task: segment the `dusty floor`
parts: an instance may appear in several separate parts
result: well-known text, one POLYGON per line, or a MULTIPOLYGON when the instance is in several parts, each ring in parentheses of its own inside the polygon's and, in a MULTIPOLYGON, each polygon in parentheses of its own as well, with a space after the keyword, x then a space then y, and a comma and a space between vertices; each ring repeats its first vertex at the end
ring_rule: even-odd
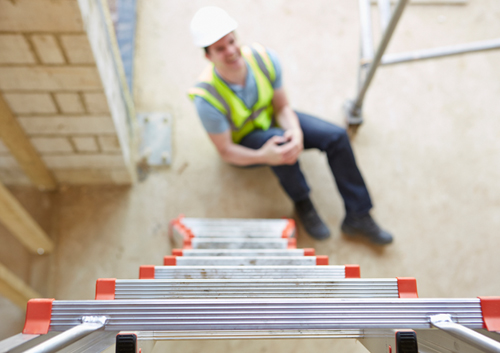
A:
MULTIPOLYGON (((168 222, 181 213, 196 217, 272 217, 293 216, 293 207, 268 169, 241 170, 223 164, 206 136, 193 107, 184 94, 205 64, 201 51, 192 46, 188 30, 190 18, 199 7, 209 4, 221 5, 240 22, 238 33, 242 42, 257 41, 275 50, 282 61, 285 85, 294 107, 342 125, 341 105, 354 93, 357 66, 359 29, 357 2, 322 0, 304 2, 296 0, 240 1, 174 1, 150 0, 139 2, 134 94, 137 112, 166 111, 174 116, 174 162, 171 168, 151 173, 145 181, 131 187, 69 187, 53 195, 17 188, 12 190, 57 242, 55 254, 39 258, 31 256, 4 230, 0 228, 0 260, 44 295, 61 299, 93 299, 96 278, 137 278, 139 264, 161 264, 162 256, 169 253, 168 222)), ((395 244, 382 248, 343 239, 338 228, 343 216, 342 204, 323 156, 313 151, 305 152, 301 158, 303 169, 312 188, 312 198, 333 232, 332 239, 317 243, 302 232, 299 237, 299 247, 315 247, 318 254, 329 255, 331 264, 359 263, 363 277, 415 276, 421 297, 475 297, 481 295, 500 295, 500 238, 497 233, 500 228, 500 105, 500 51, 380 68, 365 102, 365 122, 352 144, 376 206, 373 213, 382 225, 395 233, 395 244)), ((388 52, 395 52, 454 44, 500 37, 500 2, 493 0, 475 0, 464 6, 408 6, 388 52)), ((284 352, 322 350, 363 353, 364 348, 354 341, 252 341, 184 342, 158 344, 155 351, 212 352, 284 352)), ((0 297, 0 339, 21 332, 24 313, 0 297)), ((378 24, 378 13, 373 10, 374 23, 378 24)))

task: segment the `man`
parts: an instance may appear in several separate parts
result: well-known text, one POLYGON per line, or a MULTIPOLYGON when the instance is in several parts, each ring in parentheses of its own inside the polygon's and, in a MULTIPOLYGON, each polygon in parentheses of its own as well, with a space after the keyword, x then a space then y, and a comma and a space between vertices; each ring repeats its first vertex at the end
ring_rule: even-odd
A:
POLYGON ((327 239, 331 233, 316 211, 309 197, 309 188, 299 165, 298 158, 304 148, 316 148, 327 153, 329 164, 346 209, 346 216, 341 227, 345 235, 365 237, 375 244, 387 244, 392 242, 392 236, 378 226, 368 213, 372 206, 368 191, 356 165, 348 137, 344 129, 309 115, 293 111, 281 83, 281 67, 275 55, 258 44, 248 47, 240 47, 234 34, 237 24, 224 10, 212 6, 202 8, 196 13, 190 25, 195 45, 205 50, 205 56, 211 63, 201 76, 198 84, 189 91, 189 96, 193 99, 202 122, 216 148, 224 161, 237 166, 269 165, 284 189, 293 201, 299 218, 307 232, 316 239, 327 239))

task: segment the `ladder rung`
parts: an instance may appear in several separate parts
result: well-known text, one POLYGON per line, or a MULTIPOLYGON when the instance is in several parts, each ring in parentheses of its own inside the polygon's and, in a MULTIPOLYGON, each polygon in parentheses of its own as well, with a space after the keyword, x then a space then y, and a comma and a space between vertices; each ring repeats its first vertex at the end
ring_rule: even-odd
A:
POLYGON ((282 238, 270 238, 266 239, 258 238, 259 239, 239 238, 228 239, 224 238, 193 238, 184 240, 184 248, 201 249, 281 249, 296 248, 296 240, 293 238, 286 239, 282 238))
POLYGON ((397 298, 401 295, 398 288, 399 279, 343 279, 339 280, 321 279, 293 279, 285 280, 273 279, 237 280, 233 279, 223 280, 197 280, 193 279, 185 280, 137 280, 101 279, 96 282, 96 300, 105 299, 131 299, 206 298, 305 298, 309 297, 324 298, 397 298))
POLYGON ((172 249, 172 255, 177 256, 195 257, 196 256, 221 256, 219 257, 228 256, 314 256, 316 251, 312 248, 308 248, 304 249, 172 249))
POLYGON ((207 219, 185 218, 181 217, 172 222, 175 238, 192 237, 229 237, 270 238, 281 237, 286 238, 293 237, 295 233, 295 222, 291 219, 207 219))
MULTIPOLYGON (((215 299, 193 300, 195 299, 88 301, 53 301, 51 309, 50 331, 64 331, 79 324, 82 316, 106 316, 108 320, 105 329, 109 331, 185 331, 256 330, 263 332, 262 330, 338 330, 381 329, 409 329, 430 328, 429 316, 437 314, 449 314, 462 325, 472 329, 481 329, 483 325, 483 318, 479 299, 321 299, 215 299)), ((29 302, 27 317, 31 317, 30 312, 33 308, 29 302)))
MULTIPOLYGON (((356 265, 347 265, 345 266, 248 266, 250 267, 242 266, 141 266, 140 271, 140 278, 143 279, 258 279, 260 278, 277 279, 321 278, 337 279, 348 278, 356 278, 356 270, 356 265)), ((359 266, 357 266, 357 273, 359 276, 359 266)))
MULTIPOLYGON (((193 236, 199 238, 280 238, 284 237, 282 232, 273 232, 268 230, 258 231, 248 231, 241 229, 236 229, 234 230, 204 230, 192 231, 193 236)), ((177 236, 185 236, 181 233, 178 233, 177 236)))
POLYGON ((228 256, 224 257, 212 256, 193 256, 189 257, 179 256, 164 256, 164 265, 191 266, 291 266, 303 266, 328 265, 328 256, 268 256, 228 256))
POLYGON ((291 220, 289 219, 254 219, 232 218, 202 218, 182 217, 177 221, 186 226, 192 228, 212 228, 216 227, 220 228, 227 227, 245 227, 251 229, 284 229, 291 220))

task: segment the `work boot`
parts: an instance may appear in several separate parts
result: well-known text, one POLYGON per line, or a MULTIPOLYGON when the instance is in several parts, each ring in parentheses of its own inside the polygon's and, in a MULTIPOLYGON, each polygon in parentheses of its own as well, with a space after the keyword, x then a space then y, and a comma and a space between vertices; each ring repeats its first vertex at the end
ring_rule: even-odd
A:
POLYGON ((347 215, 343 221, 341 227, 342 232, 346 235, 351 237, 360 236, 364 237, 374 244, 383 245, 390 244, 393 240, 392 235, 378 226, 369 213, 361 216, 347 215))
POLYGON ((296 202, 295 203, 295 207, 298 217, 302 223, 305 229, 310 236, 318 240, 322 240, 330 237, 330 231, 321 219, 318 214, 309 198, 296 202))

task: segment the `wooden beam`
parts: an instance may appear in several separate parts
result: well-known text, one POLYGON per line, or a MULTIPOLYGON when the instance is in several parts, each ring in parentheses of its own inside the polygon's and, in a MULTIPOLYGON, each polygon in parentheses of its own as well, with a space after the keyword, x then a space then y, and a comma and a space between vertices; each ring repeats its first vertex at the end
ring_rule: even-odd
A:
POLYGON ((13 195, 0 182, 0 221, 13 235, 17 237, 20 242, 31 252, 40 254, 52 252, 54 245, 52 241, 13 195))
POLYGON ((57 188, 57 183, 51 172, 47 168, 36 150, 31 143, 25 132, 16 119, 0 93, 0 137, 17 161, 25 173, 34 184, 41 190, 53 190, 57 188))
POLYGON ((27 300, 34 298, 40 298, 41 296, 23 281, 5 267, 4 265, 0 264, 0 294, 11 301, 18 306, 24 310, 26 310, 27 300))

